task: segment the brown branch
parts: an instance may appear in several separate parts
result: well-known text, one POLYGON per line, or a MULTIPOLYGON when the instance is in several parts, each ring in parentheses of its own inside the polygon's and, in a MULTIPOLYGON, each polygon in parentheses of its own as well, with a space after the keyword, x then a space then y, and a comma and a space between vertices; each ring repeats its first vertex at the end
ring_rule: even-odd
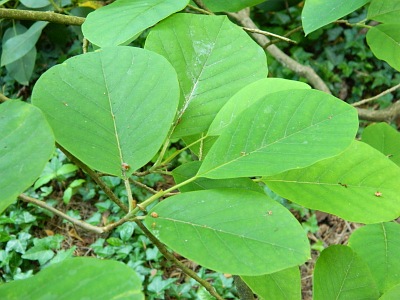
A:
MULTIPOLYGON (((325 83, 316 73, 311 67, 303 65, 299 63, 290 57, 281 50, 275 45, 270 45, 266 50, 280 63, 296 73, 301 76, 306 78, 314 88, 318 89, 327 93, 331 94, 331 92, 325 83)), ((226 13, 242 26, 248 28, 259 29, 253 21, 249 16, 245 9, 236 13, 226 13)), ((254 33, 249 33, 262 48, 266 44, 270 43, 270 40, 265 36, 260 34, 254 33)))
POLYGON ((57 144, 57 147, 76 165, 87 173, 100 187, 110 199, 120 207, 123 211, 127 213, 129 210, 127 206, 123 203, 121 201, 104 182, 97 173, 90 168, 74 156, 61 146, 62 145, 57 144))
POLYGON ((400 101, 397 101, 390 106, 384 109, 378 110, 374 110, 361 108, 357 108, 359 118, 364 120, 377 122, 382 121, 392 122, 395 118, 400 116, 400 101))
POLYGON ((353 103, 352 106, 359 106, 364 104, 375 100, 381 97, 394 91, 399 88, 400 88, 400 84, 397 85, 392 87, 375 96, 353 103))
POLYGON ((297 44, 297 42, 290 39, 286 37, 282 36, 266 31, 258 29, 252 28, 242 27, 242 29, 248 32, 253 33, 261 34, 267 36, 271 36, 276 38, 290 43, 297 44))
POLYGON ((223 299, 212 286, 209 282, 203 279, 197 275, 194 271, 190 269, 186 266, 180 261, 170 252, 167 249, 143 224, 140 220, 135 220, 136 223, 144 233, 163 255, 167 259, 176 265, 186 274, 191 277, 204 287, 212 296, 219 300, 223 300, 223 299))
MULTIPOLYGON (((158 191, 142 183, 131 178, 129 178, 129 181, 133 184, 148 191, 153 194, 159 193, 158 192, 158 191)), ((179 194, 180 193, 167 193, 163 196, 171 196, 179 194)))
POLYGON ((73 218, 53 207, 48 205, 47 203, 28 196, 24 194, 20 194, 18 197, 25 202, 33 204, 49 211, 62 218, 69 221, 75 225, 86 230, 99 234, 110 231, 128 221, 131 220, 132 216, 128 214, 116 222, 110 224, 103 227, 94 226, 86 222, 73 218))
POLYGON ((25 202, 31 203, 36 205, 47 210, 64 219, 69 221, 75 225, 76 225, 86 230, 94 232, 98 234, 104 233, 104 229, 90 224, 80 220, 73 218, 62 212, 44 202, 28 196, 24 194, 20 194, 18 197, 25 202))
POLYGON ((81 26, 85 20, 85 18, 74 16, 58 14, 51 11, 44 12, 27 10, 11 9, 0 8, 0 18, 5 19, 25 20, 36 21, 46 21, 54 23, 69 25, 74 25, 81 26))

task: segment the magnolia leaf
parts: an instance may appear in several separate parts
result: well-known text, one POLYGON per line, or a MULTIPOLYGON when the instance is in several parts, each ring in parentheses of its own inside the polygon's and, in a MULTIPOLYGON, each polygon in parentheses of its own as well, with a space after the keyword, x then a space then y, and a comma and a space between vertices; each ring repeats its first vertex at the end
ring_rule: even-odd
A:
POLYGON ((257 276, 241 276, 242 280, 250 287, 255 294, 263 299, 286 300, 296 300, 301 299, 301 279, 299 267, 298 266, 287 269, 274 273, 257 276))
POLYGON ((0 129, 1 127, 0 139, 0 213, 16 200, 17 196, 31 186, 36 179, 40 176, 47 162, 50 158, 54 150, 54 137, 51 129, 41 111, 37 108, 31 105, 15 100, 8 100, 7 102, 0 105, 0 129))
POLYGON ((368 223, 373 223, 392 220, 400 215, 400 195, 398 191, 400 184, 400 168, 378 151, 364 143, 355 141, 348 149, 339 155, 319 162, 309 167, 297 170, 293 170, 274 176, 264 178, 264 182, 275 192, 279 195, 303 206, 337 215, 342 218, 353 222, 368 223))
POLYGON ((314 90, 303 90, 299 89, 277 92, 263 97, 242 112, 230 125, 226 127, 204 159, 203 163, 198 173, 200 177, 215 178, 227 178, 274 175, 292 169, 302 168, 324 159, 338 154, 350 145, 356 133, 358 126, 357 112, 353 107, 328 94, 314 90))
POLYGON ((53 264, 41 271, 36 275, 27 279, 14 281, 0 285, 0 295, 2 299, 14 300, 27 299, 35 300, 44 299, 57 299, 61 300, 78 299, 94 299, 98 300, 121 299, 126 299, 139 300, 144 299, 141 289, 141 281, 137 274, 129 267, 122 263, 110 260, 102 260, 84 257, 79 257, 65 260, 61 262, 53 264), (112 274, 110 276, 110 270, 112 270, 112 274))
POLYGON ((354 0, 350 1, 344 0, 336 0, 324 1, 318 0, 306 0, 302 13, 302 17, 303 29, 306 35, 314 31, 347 15, 369 2, 371 0, 354 0))
POLYGON ((335 245, 329 247, 322 251, 320 256, 316 262, 313 279, 313 299, 317 300, 336 299, 378 299, 379 293, 373 278, 369 269, 365 262, 349 247, 341 245, 335 245))
POLYGON ((82 27, 82 31, 86 38, 96 45, 102 47, 111 46, 115 46, 129 43, 143 31, 172 14, 183 9, 188 4, 189 0, 154 0, 150 1, 144 0, 119 0, 98 9, 88 15, 82 27))
POLYGON ((224 12, 222 11, 231 12, 236 12, 245 8, 249 7, 254 6, 265 1, 266 0, 234 0, 236 1, 228 0, 217 0, 219 1, 211 0, 203 0, 203 1, 207 8, 215 12, 224 12))
MULTIPOLYGON (((263 189, 256 183, 249 178, 218 179, 198 178, 198 179, 180 187, 179 190, 182 192, 186 192, 198 190, 214 189, 219 188, 228 188, 250 190, 258 192, 264 193, 263 189)), ((172 173, 175 183, 178 184, 187 180, 195 176, 199 169, 201 165, 201 161, 194 161, 182 165, 173 170, 172 173)))
POLYGON ((3 45, 2 53, 1 58, 1 66, 3 66, 12 63, 28 54, 35 45, 41 34, 42 30, 49 22, 39 21, 33 24, 27 31, 22 34, 17 35, 12 37, 6 41, 3 45))
POLYGON ((400 35, 399 24, 383 24, 376 26, 369 29, 366 36, 367 42, 375 56, 380 59, 385 61, 392 67, 399 71, 400 71, 400 55, 398 55, 400 51, 400 35))
POLYGON ((396 223, 383 223, 379 224, 373 224, 362 227, 353 232, 349 239, 348 244, 368 265, 381 293, 388 291, 391 288, 400 283, 400 239, 400 224, 396 223))
POLYGON ((244 275, 259 275, 276 272, 284 269, 302 264, 310 255, 309 245, 305 231, 289 211, 278 203, 267 196, 253 191, 237 189, 216 189, 184 193, 168 198, 157 205, 151 210, 145 219, 145 223, 149 230, 171 249, 205 267, 214 270, 225 273, 244 275))
POLYGON ((209 129, 208 134, 212 136, 216 135, 220 135, 224 128, 231 124, 236 117, 243 111, 261 98, 267 95, 275 92, 296 89, 310 89, 310 86, 301 82, 277 78, 264 78, 248 85, 242 89, 233 96, 228 101, 221 109, 215 117, 209 129))
POLYGON ((267 73, 266 57, 264 51, 239 27, 234 24, 225 16, 211 16, 188 14, 177 14, 163 21, 152 29, 146 41, 145 48, 156 52, 166 57, 177 71, 181 89, 181 96, 178 117, 176 121, 177 125, 173 133, 173 137, 184 137, 202 133, 207 131, 216 114, 232 95, 248 84, 265 77, 267 73))
POLYGON ((40 77, 33 90, 32 102, 43 110, 54 131, 58 143, 90 167, 106 173, 122 177, 127 176, 151 160, 159 149, 166 136, 175 114, 179 96, 179 89, 175 71, 165 59, 159 55, 143 49, 128 47, 109 47, 96 52, 73 57, 47 71, 40 77))
POLYGON ((372 0, 368 8, 368 14, 366 18, 385 23, 400 23, 399 17, 400 15, 400 0, 372 0))
POLYGON ((362 134, 362 141, 368 144, 387 156, 393 162, 400 166, 400 133, 395 129, 386 123, 378 123, 367 126, 364 130, 362 134))

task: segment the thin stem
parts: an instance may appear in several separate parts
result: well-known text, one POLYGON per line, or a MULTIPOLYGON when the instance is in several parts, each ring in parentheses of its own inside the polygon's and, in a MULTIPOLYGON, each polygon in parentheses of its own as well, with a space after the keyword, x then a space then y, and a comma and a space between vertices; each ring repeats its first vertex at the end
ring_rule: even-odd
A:
POLYGON ((167 150, 169 145, 170 145, 170 137, 174 128, 172 129, 171 129, 168 135, 168 138, 166 139, 161 151, 156 161, 152 167, 151 167, 149 171, 151 171, 155 169, 161 164, 162 164, 161 162, 167 150))
POLYGON ((11 9, 0 8, 0 18, 7 19, 21 20, 40 21, 46 21, 54 23, 69 25, 74 25, 81 26, 85 20, 85 18, 73 16, 59 14, 51 11, 44 12, 27 10, 11 9))
POLYGON ((194 3, 200 8, 208 12, 210 12, 208 13, 214 15, 214 13, 209 9, 207 7, 202 1, 203 0, 193 0, 194 3))
POLYGON ((28 196, 24 194, 20 194, 18 197, 25 202, 32 203, 51 212, 60 217, 69 221, 75 225, 76 225, 86 230, 94 232, 98 234, 100 234, 104 232, 102 228, 95 226, 92 225, 83 221, 75 219, 60 211, 53 207, 48 205, 43 201, 38 200, 28 196))
POLYGON ((55 11, 59 12, 63 12, 63 9, 59 6, 56 4, 54 0, 49 0, 52 5, 53 6, 55 11))
POLYGON ((87 53, 88 51, 89 43, 88 39, 84 38, 83 37, 82 46, 82 50, 83 54, 87 53))
MULTIPOLYGON (((158 193, 158 191, 142 183, 131 178, 129 178, 129 181, 135 185, 148 191, 154 194, 158 193)), ((168 193, 163 196, 171 196, 176 195, 176 193, 168 193)))
POLYGON ((336 20, 338 21, 334 21, 336 22, 334 23, 343 24, 350 27, 360 27, 369 29, 373 27, 374 26, 366 25, 363 21, 355 23, 351 23, 347 20, 336 20))
POLYGON ((131 212, 136 206, 136 200, 133 199, 132 191, 131 188, 129 179, 124 179, 124 182, 127 193, 128 200, 129 212, 131 212))
POLYGON ((199 160, 200 162, 203 158, 203 151, 204 141, 204 137, 203 133, 201 134, 202 136, 200 140, 199 151, 199 160))
POLYGON ((282 36, 266 31, 258 29, 245 27, 242 27, 242 29, 248 32, 260 34, 267 36, 271 36, 279 39, 290 43, 297 44, 297 42, 286 37, 282 36))
POLYGON ((223 299, 212 286, 209 282, 205 280, 200 277, 192 270, 186 266, 180 261, 171 253, 167 249, 164 244, 163 244, 144 226, 142 222, 136 220, 135 222, 150 240, 158 249, 164 256, 167 259, 176 265, 186 274, 195 280, 200 284, 214 297, 219 300, 223 300, 223 299))
POLYGON ((0 102, 5 102, 9 100, 11 99, 7 97, 3 94, 1 93, 0 93, 0 102))
POLYGON ((213 15, 213 13, 211 12, 198 7, 193 6, 189 4, 186 6, 191 9, 199 12, 205 14, 209 15, 213 15))
POLYGON ((176 189, 189 183, 197 179, 197 175, 193 177, 188 179, 166 190, 165 191, 161 190, 141 203, 136 205, 138 206, 137 207, 131 211, 128 215, 132 216, 136 214, 139 210, 145 210, 147 206, 162 197, 176 189))
POLYGON ((352 104, 352 106, 356 107, 375 100, 381 97, 394 91, 399 88, 400 88, 400 84, 397 85, 392 87, 375 96, 361 100, 352 104))
POLYGON ((124 212, 128 213, 129 209, 126 205, 121 202, 121 201, 112 191, 101 179, 99 175, 78 159, 61 146, 62 145, 57 144, 57 147, 76 165, 87 173, 100 187, 109 198, 121 208, 124 212))
POLYGON ((206 134, 205 136, 204 136, 188 145, 181 149, 174 152, 174 153, 161 163, 161 165, 166 165, 171 161, 177 156, 181 153, 193 146, 202 141, 208 137, 206 134))

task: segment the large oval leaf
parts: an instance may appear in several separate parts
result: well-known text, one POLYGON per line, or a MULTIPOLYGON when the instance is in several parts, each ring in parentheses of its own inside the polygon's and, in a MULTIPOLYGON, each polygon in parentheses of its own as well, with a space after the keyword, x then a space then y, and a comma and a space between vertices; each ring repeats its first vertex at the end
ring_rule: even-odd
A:
POLYGON ((323 26, 335 21, 344 16, 354 11, 369 2, 371 0, 353 0, 351 1, 343 0, 325 1, 317 0, 306 0, 302 13, 302 17, 303 29, 306 35, 322 27, 323 26))
POLYGON ((400 55, 398 55, 400 51, 400 35, 399 24, 383 24, 376 26, 369 29, 366 36, 367 42, 375 56, 380 59, 385 61, 392 67, 399 71, 400 71, 400 55))
POLYGON ((208 134, 212 136, 216 135, 220 135, 224 128, 231 124, 236 117, 243 111, 261 98, 266 96, 266 95, 281 91, 296 89, 310 89, 311 87, 304 83, 296 81, 277 78, 265 78, 257 81, 246 86, 229 99, 225 105, 221 109, 215 117, 209 129, 208 134))
MULTIPOLYGON (((214 189, 219 188, 226 188, 241 189, 250 190, 258 192, 264 193, 263 189, 256 183, 249 178, 218 179, 199 178, 179 188, 180 192, 186 192, 198 190, 214 189)), ((195 176, 197 173, 201 165, 201 161, 195 161, 186 163, 178 167, 172 171, 175 183, 178 184, 195 176)))
POLYGON ((241 276, 242 280, 251 288, 254 293, 262 299, 285 300, 301 300, 301 279, 299 267, 298 266, 287 269, 274 273, 257 276, 241 276))
POLYGON ((110 47, 94 53, 90 53, 74 57, 59 65, 52 68, 42 75, 34 87, 32 98, 33 103, 44 111, 55 133, 57 142, 82 161, 94 169, 118 176, 123 176, 121 166, 124 162, 131 166, 128 175, 146 163, 155 155, 166 136, 175 114, 179 96, 179 90, 176 73, 169 63, 159 55, 143 49, 128 47, 110 47))
POLYGON ((316 263, 314 273, 313 299, 318 300, 335 299, 339 300, 352 299, 366 299, 373 300, 378 299, 379 293, 375 283, 372 277, 371 272, 365 262, 349 247, 341 245, 335 245, 327 248, 323 251, 316 263))
POLYGON ((400 167, 400 133, 395 129, 386 123, 378 123, 367 126, 362 133, 362 141, 368 144, 378 150, 382 153, 389 157, 389 159, 395 163, 400 167))
POLYGON ((349 239, 348 245, 367 263, 381 293, 388 291, 391 288, 400 283, 400 238, 400 224, 396 223, 382 223, 380 224, 367 225, 356 230, 349 239))
POLYGON ((274 272, 301 264, 309 257, 309 244, 305 232, 297 221, 289 211, 278 203, 263 194, 247 190, 216 189, 210 190, 190 192, 171 197, 156 205, 149 213, 145 220, 146 225, 161 241, 180 254, 208 268, 225 273, 244 275, 259 275, 274 272))
POLYGON ((298 170, 293 170, 274 176, 265 178, 265 183, 276 193, 290 200, 306 207, 323 211, 337 215, 349 221, 364 223, 373 223, 392 220, 400 215, 400 195, 398 189, 400 185, 400 168, 379 152, 366 144, 354 141, 352 145, 341 154, 335 157, 317 163, 309 167, 298 170))
POLYGON ((96 45, 101 47, 110 46, 115 46, 125 44, 133 39, 144 30, 154 25, 161 20, 176 12, 181 10, 188 4, 189 0, 154 0, 150 1, 144 0, 120 0, 96 10, 88 15, 82 27, 82 31, 86 38, 96 45))
POLYGON ((98 300, 123 299, 139 300, 144 299, 141 289, 141 280, 131 268, 119 262, 108 260, 102 260, 91 258, 82 257, 69 259, 59 263, 54 264, 41 271, 36 275, 27 279, 15 281, 0 285, 0 295, 1 299, 15 300, 26 299, 34 300, 57 299, 63 300, 78 299, 94 299, 98 300))
POLYGON ((17 196, 30 186, 40 175, 54 150, 54 137, 51 129, 45 118, 40 110, 33 106, 16 100, 10 100, 5 103, 0 105, 0 129, 1 127, 0 139, 0 213, 2 213, 6 207, 16 200, 17 196))
POLYGON ((368 13, 367 17, 370 19, 385 23, 400 23, 399 17, 400 13, 400 0, 372 0, 368 8, 368 13))
POLYGON ((174 133, 174 137, 183 137, 206 132, 216 114, 229 98, 246 85, 267 76, 266 56, 262 48, 257 45, 242 29, 235 25, 225 16, 210 16, 187 14, 177 14, 165 20, 153 28, 146 41, 145 48, 159 53, 167 58, 177 71, 181 88, 179 123, 176 127, 174 133))
POLYGON ((331 95, 315 90, 290 90, 270 94, 254 103, 240 114, 222 133, 205 158, 199 172, 199 176, 211 178, 227 178, 270 175, 281 173, 287 170, 305 167, 325 158, 336 155, 348 147, 354 138, 358 127, 357 113, 355 109, 331 95))

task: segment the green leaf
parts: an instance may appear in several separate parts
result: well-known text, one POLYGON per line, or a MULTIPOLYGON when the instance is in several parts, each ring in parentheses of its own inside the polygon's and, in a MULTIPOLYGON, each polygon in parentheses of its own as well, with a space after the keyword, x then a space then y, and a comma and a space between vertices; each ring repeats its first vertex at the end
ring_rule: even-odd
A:
POLYGON ((121 299, 126 299, 139 300, 144 299, 141 289, 141 281, 134 271, 129 267, 122 263, 110 260, 102 260, 91 258, 81 257, 77 258, 68 259, 59 263, 53 264, 41 271, 36 275, 27 279, 15 281, 0 285, 0 297, 3 299, 13 300, 28 299, 34 300, 53 299, 65 300, 74 299, 94 299, 98 300, 121 299))
POLYGON ((273 93, 286 90, 299 89, 310 89, 310 86, 302 82, 276 78, 265 78, 257 81, 246 86, 229 99, 228 101, 221 109, 215 117, 209 129, 208 134, 212 136, 216 135, 220 135, 224 128, 231 124, 236 117, 243 111, 261 98, 273 93))
POLYGON ((391 288, 400 283, 400 239, 400 224, 396 223, 383 223, 379 224, 373 224, 362 227, 353 232, 349 239, 348 244, 358 256, 362 258, 368 265, 374 278, 380 292, 383 293, 387 291, 391 288))
POLYGON ((59 176, 74 172, 74 171, 78 170, 78 167, 76 165, 72 164, 65 164, 60 167, 60 168, 56 170, 56 175, 59 176))
POLYGON ((362 141, 368 144, 387 156, 393 162, 400 166, 400 133, 395 129, 386 123, 378 123, 367 126, 364 130, 362 134, 362 141))
POLYGON ((117 228, 116 232, 118 232, 121 240, 125 242, 127 242, 131 237, 134 231, 135 225, 133 222, 126 222, 117 228))
POLYGON ((273 93, 261 98, 241 113, 230 125, 226 127, 205 158, 198 174, 202 177, 213 178, 229 178, 253 176, 265 176, 277 174, 287 170, 305 167, 318 161, 338 154, 348 147, 354 138, 358 125, 357 113, 355 109, 337 98, 322 92, 311 90, 290 90, 273 93))
POLYGON ((96 10, 88 15, 82 27, 82 31, 86 38, 96 45, 101 47, 110 46, 114 46, 128 43, 140 34, 144 30, 154 25, 163 19, 174 13, 183 9, 188 4, 189 0, 154 0, 150 1, 144 0, 120 0, 96 10))
POLYGON ((49 70, 40 77, 33 90, 32 102, 43 110, 55 133, 57 142, 82 161, 94 169, 110 174, 123 177, 122 164, 128 164, 127 176, 151 160, 164 140, 175 115, 179 94, 179 89, 175 71, 163 57, 143 49, 128 47, 109 47, 97 52, 76 56, 49 70))
MULTIPOLYGON (((7 70, 9 76, 10 76, 20 83, 24 85, 28 85, 31 77, 33 73, 36 57, 37 52, 35 47, 33 47, 29 52, 19 59, 5 66, 7 70)), ((17 22, 14 26, 7 29, 4 34, 2 41, 3 48, 6 41, 13 37, 17 36, 26 32, 27 30, 25 27, 18 23, 17 22)))
POLYGON ((29 8, 40 8, 45 7, 51 4, 49 0, 20 0, 21 3, 25 6, 29 8))
POLYGON ((163 21, 152 29, 146 41, 145 48, 156 52, 166 57, 177 71, 181 89, 181 95, 177 125, 173 134, 174 137, 183 137, 201 133, 207 131, 216 114, 232 95, 248 84, 267 76, 267 70, 266 57, 264 52, 242 29, 235 25, 225 16, 211 16, 188 14, 177 14, 163 21))
MULTIPOLYGON (((186 192, 198 190, 203 190, 221 188, 228 188, 250 190, 258 192, 264 193, 263 189, 256 183, 249 178, 218 179, 199 178, 179 188, 180 192, 186 192)), ((175 183, 178 184, 195 176, 199 169, 201 165, 201 161, 194 161, 182 165, 172 171, 175 183)))
POLYGON ((33 106, 16 100, 10 100, 0 105, 0 126, 1 130, 0 137, 0 213, 7 207, 16 200, 17 196, 33 184, 33 183, 40 175, 45 165, 51 156, 54 150, 54 137, 51 129, 40 110, 33 106))
POLYGON ((12 63, 28 54, 35 45, 41 34, 42 30, 49 22, 39 21, 33 24, 26 32, 13 37, 9 39, 4 43, 2 51, 1 60, 1 66, 3 66, 12 63))
POLYGON ((378 299, 381 300, 398 300, 398 296, 400 295, 400 283, 389 290, 378 299))
POLYGON ((379 152, 366 144, 361 142, 354 141, 352 145, 344 152, 337 156, 317 163, 309 167, 297 170, 293 170, 274 176, 265 178, 264 182, 275 192, 283 197, 306 207, 334 214, 350 221, 364 223, 373 223, 392 220, 400 215, 400 195, 398 191, 400 184, 400 168, 379 152))
POLYGON ((288 210, 275 201, 260 193, 247 190, 216 189, 183 193, 166 199, 154 207, 145 219, 145 223, 149 230, 173 250, 207 268, 225 273, 245 275, 259 275, 274 272, 301 264, 310 256, 309 244, 305 232, 298 222, 288 210))
POLYGON ((46 247, 40 246, 35 246, 26 251, 22 256, 22 258, 29 260, 38 260, 39 264, 42 265, 49 261, 50 259, 54 257, 55 253, 51 250, 44 248, 46 247))
POLYGON ((286 300, 297 300, 301 299, 301 280, 299 267, 296 266, 291 268, 280 271, 275 273, 258 276, 240 276, 243 280, 252 290, 256 294, 263 299, 286 300))
POLYGON ((206 6, 209 9, 215 12, 221 12, 225 11, 230 12, 236 12, 245 8, 248 7, 254 6, 265 1, 266 0, 234 0, 236 1, 228 0, 217 0, 219 1, 211 0, 203 0, 203 2, 206 6))
POLYGON ((369 2, 371 0, 354 0, 350 1, 344 0, 327 1, 321 0, 306 0, 302 13, 302 17, 303 29, 306 35, 328 24, 337 20, 342 17, 347 15, 369 2))
POLYGON ((366 36, 367 42, 371 49, 374 55, 378 58, 385 61, 392 67, 399 71, 400 71, 400 57, 398 54, 400 51, 400 35, 399 24, 380 24, 380 25, 373 27, 369 29, 366 36))
POLYGON ((324 300, 329 299, 366 299, 375 300, 379 298, 379 293, 370 271, 364 261, 349 247, 341 245, 335 245, 329 247, 322 251, 320 256, 316 263, 314 273, 313 299, 317 300, 322 299, 324 300))
POLYGON ((399 17, 400 15, 400 0, 372 0, 368 8, 368 14, 366 18, 385 23, 400 23, 399 17))

